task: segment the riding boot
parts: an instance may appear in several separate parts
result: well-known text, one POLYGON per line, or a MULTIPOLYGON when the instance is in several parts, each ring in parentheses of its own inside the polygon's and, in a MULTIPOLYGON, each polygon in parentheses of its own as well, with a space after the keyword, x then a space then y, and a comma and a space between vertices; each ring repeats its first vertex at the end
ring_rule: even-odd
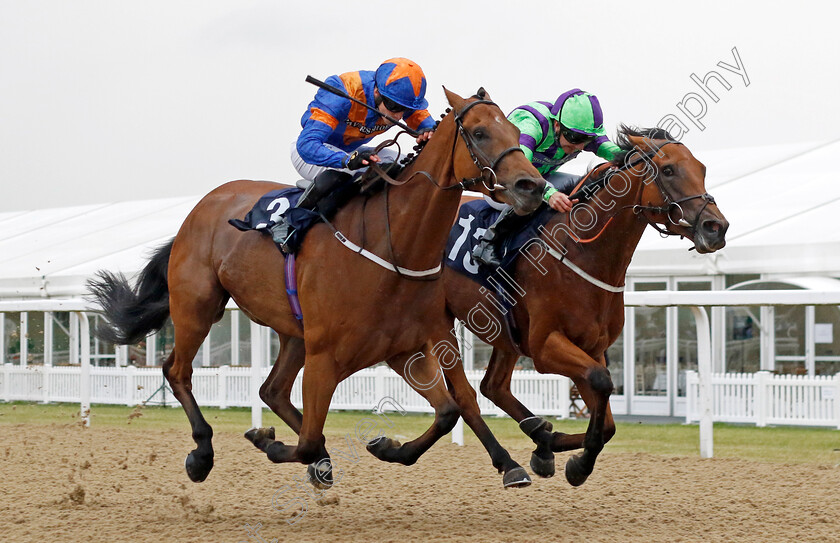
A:
POLYGON ((482 237, 473 249, 472 254, 473 260, 485 265, 498 267, 501 266, 501 258, 498 252, 499 238, 509 230, 510 217, 513 213, 512 208, 509 207, 501 212, 499 216, 493 224, 487 229, 482 237))
POLYGON ((312 208, 325 196, 341 183, 351 179, 352 176, 348 173, 335 170, 326 170, 315 177, 314 181, 306 188, 299 199, 296 207, 307 208, 312 208))

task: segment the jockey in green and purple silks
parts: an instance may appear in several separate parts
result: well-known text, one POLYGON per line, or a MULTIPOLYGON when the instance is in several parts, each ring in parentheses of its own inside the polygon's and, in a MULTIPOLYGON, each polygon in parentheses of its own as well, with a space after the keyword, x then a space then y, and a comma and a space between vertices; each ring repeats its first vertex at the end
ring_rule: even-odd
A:
MULTIPOLYGON (((568 196, 581 177, 557 171, 560 166, 573 159, 582 151, 589 151, 604 159, 612 161, 621 149, 607 138, 603 124, 603 114, 597 97, 578 89, 573 89, 560 95, 555 102, 536 101, 516 108, 508 115, 508 119, 520 130, 520 147, 527 157, 547 181, 543 197, 551 208, 560 212, 569 212, 576 201, 571 201, 568 196)), ((485 265, 501 265, 494 241, 504 232, 510 209, 503 209, 498 219, 486 232, 472 253, 474 259, 485 265)))

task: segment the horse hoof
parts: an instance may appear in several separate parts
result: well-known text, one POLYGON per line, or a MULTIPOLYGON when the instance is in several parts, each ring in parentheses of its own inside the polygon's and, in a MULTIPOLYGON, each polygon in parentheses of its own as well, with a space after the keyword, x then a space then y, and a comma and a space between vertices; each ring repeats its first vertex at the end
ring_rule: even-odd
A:
POLYGON ((367 444, 366 448, 372 455, 381 460, 386 461, 391 461, 391 457, 394 454, 388 451, 392 451, 402 446, 398 441, 382 436, 380 436, 367 444))
POLYGON ((582 485, 587 479, 592 472, 592 467, 587 468, 583 463, 579 455, 574 455, 568 459, 565 468, 566 479, 571 485, 576 487, 582 485))
POLYGON ((334 483, 333 477, 332 466, 330 460, 322 461, 308 465, 307 470, 308 481, 317 489, 328 489, 332 487, 334 483))
POLYGON ((525 469, 520 466, 518 466, 506 472, 503 477, 503 484, 504 488, 516 488, 529 486, 532 482, 525 469))
POLYGON ((275 430, 273 426, 268 428, 252 428, 244 434, 245 438, 252 442, 256 447, 260 448, 260 445, 267 441, 275 441, 275 430))
POLYGON ((537 475, 544 478, 549 478, 555 476, 555 459, 553 454, 551 454, 550 458, 544 459, 539 457, 536 453, 532 452, 530 463, 530 466, 533 472, 537 475))
POLYGON ((205 456, 199 456, 194 450, 185 458, 185 466, 187 474, 191 481, 196 482, 203 482, 206 478, 213 467, 213 455, 205 456))

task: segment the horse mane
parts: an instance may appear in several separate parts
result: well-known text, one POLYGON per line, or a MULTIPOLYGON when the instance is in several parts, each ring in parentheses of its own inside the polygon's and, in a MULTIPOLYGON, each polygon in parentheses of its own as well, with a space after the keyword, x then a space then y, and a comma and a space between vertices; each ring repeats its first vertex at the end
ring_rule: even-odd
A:
MULTIPOLYGON (((400 162, 401 167, 407 167, 416 160, 420 153, 425 147, 427 141, 414 145, 413 149, 414 153, 408 153, 400 162)), ((482 100, 486 98, 486 90, 481 86, 476 93, 471 98, 482 100)), ((442 120, 451 112, 451 108, 447 107, 444 112, 439 116, 440 118, 435 123, 434 130, 437 130, 442 120)))
MULTIPOLYGON (((615 156, 613 160, 607 163, 611 166, 621 167, 625 164, 627 156, 636 149, 630 138, 633 137, 642 138, 653 141, 678 142, 667 130, 655 127, 653 128, 641 128, 620 123, 615 142, 621 150, 615 156)), ((598 164, 589 167, 583 177, 586 180, 585 185, 599 190, 603 185, 611 171, 609 168, 604 168, 595 176, 588 178, 594 169, 601 167, 604 164, 598 164)))
MULTIPOLYGON (((621 123, 616 134, 615 142, 621 150, 609 164, 613 166, 622 166, 625 162, 627 155, 635 149, 634 145, 630 140, 631 137, 639 137, 651 140, 662 140, 668 142, 678 142, 667 130, 658 127, 650 128, 641 128, 621 123)), ((600 165, 589 166, 584 176, 589 175, 592 170, 600 166, 600 165)), ((597 178, 603 177, 610 171, 606 169, 597 178)))
POLYGON ((633 143, 628 139, 631 137, 640 137, 651 140, 664 140, 670 142, 678 142, 667 130, 658 127, 652 128, 641 128, 628 125, 622 123, 619 127, 616 138, 616 144, 624 151, 631 151, 634 147, 633 143))

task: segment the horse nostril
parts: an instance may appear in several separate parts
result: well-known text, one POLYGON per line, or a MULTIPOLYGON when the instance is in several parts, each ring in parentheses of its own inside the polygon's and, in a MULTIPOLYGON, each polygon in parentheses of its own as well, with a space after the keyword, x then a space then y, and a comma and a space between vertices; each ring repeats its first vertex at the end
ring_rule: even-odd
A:
POLYGON ((514 188, 518 191, 524 193, 535 193, 539 192, 539 188, 537 182, 532 179, 524 178, 516 181, 514 188))
POLYGON ((705 220, 701 226, 704 233, 711 238, 715 238, 722 237, 726 233, 727 226, 716 220, 705 220))

